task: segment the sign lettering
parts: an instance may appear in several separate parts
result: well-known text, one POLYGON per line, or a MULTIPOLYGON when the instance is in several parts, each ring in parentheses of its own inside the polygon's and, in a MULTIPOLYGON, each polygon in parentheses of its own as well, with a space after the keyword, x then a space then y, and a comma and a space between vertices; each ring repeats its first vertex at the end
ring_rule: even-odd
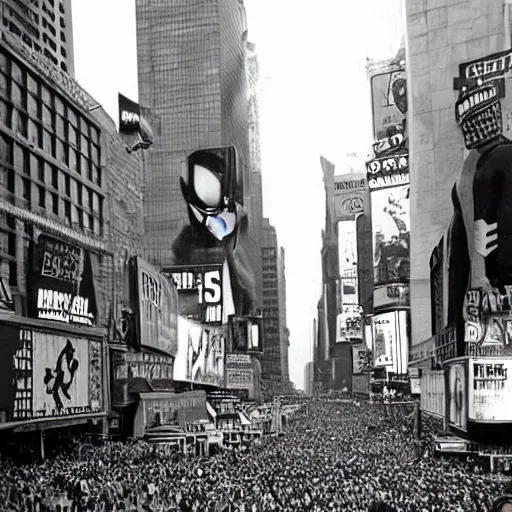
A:
POLYGON ((60 292, 53 290, 39 289, 37 302, 38 316, 39 318, 59 321, 69 323, 77 323, 87 325, 93 325, 94 319, 94 315, 89 312, 89 300, 69 293, 60 292))

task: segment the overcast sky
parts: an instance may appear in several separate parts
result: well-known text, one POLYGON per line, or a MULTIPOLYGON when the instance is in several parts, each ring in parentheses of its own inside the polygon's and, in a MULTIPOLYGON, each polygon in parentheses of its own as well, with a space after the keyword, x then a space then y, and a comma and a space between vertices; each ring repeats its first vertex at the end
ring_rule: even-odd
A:
MULTIPOLYGON (((399 7, 402 0, 245 0, 250 41, 256 44, 260 67, 260 114, 263 175, 264 214, 277 229, 279 242, 286 249, 287 312, 290 331, 290 376, 299 389, 303 389, 304 365, 311 357, 312 324, 321 290, 321 230, 324 224, 325 202, 320 162, 320 154, 336 164, 336 174, 347 172, 350 166, 363 170, 364 158, 369 151, 371 142, 370 94, 365 67, 367 57, 377 60, 396 56, 402 31, 399 7), (353 151, 359 154, 359 163, 346 156, 353 151)), ((121 92, 134 100, 138 99, 135 18, 135 0, 72 0, 76 79, 107 111, 117 123, 117 93, 121 92)))

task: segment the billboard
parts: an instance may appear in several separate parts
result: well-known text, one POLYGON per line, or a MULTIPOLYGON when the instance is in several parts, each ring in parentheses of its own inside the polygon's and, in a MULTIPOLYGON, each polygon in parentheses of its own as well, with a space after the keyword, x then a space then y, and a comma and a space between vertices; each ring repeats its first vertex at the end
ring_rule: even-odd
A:
MULTIPOLYGON (((174 358, 171 356, 145 352, 129 352, 114 350, 111 356, 112 365, 113 385, 112 395, 114 404, 119 406, 136 401, 138 399, 129 392, 130 382, 133 384, 137 379, 143 379, 149 383, 153 389, 168 389, 171 387, 173 378, 174 358)), ((147 386, 142 386, 141 389, 147 388, 147 386)))
POLYGON ((255 316, 240 317, 234 316, 230 316, 228 322, 228 336, 230 348, 235 352, 253 352, 258 353, 263 351, 263 318, 255 316))
POLYGON ((365 214, 366 204, 366 191, 367 187, 365 174, 360 173, 353 173, 349 174, 334 176, 334 206, 335 220, 342 221, 355 220, 358 214, 365 214))
POLYGON ((375 158, 366 163, 368 186, 371 192, 382 189, 410 184, 409 167, 409 157, 407 152, 398 154, 375 158))
POLYGON ((152 128, 141 112, 144 111, 139 104, 118 93, 119 127, 119 132, 124 138, 128 144, 128 151, 131 152, 141 149, 146 149, 151 146, 154 140, 154 136, 152 128))
POLYGON ((226 334, 224 326, 206 325, 178 316, 178 348, 174 364, 174 380, 190 382, 224 387, 225 368, 226 334))
POLYGON ((102 346, 100 341, 52 333, 41 332, 7 326, 2 326, 3 337, 0 363, 3 385, 0 397, 0 423, 30 420, 70 417, 103 412, 104 408, 103 398, 102 357, 102 346))
POLYGON ((337 315, 337 331, 336 342, 347 341, 359 341, 363 339, 362 311, 362 307, 358 305, 344 304, 342 307, 342 313, 337 315))
MULTIPOLYGON (((403 186, 373 192, 371 196, 372 202, 372 222, 374 261, 374 283, 376 287, 399 283, 408 284, 410 275, 410 211, 409 186, 403 186)), ((396 302, 397 298, 396 294, 404 293, 401 289, 386 288, 386 292, 380 299, 380 305, 392 304, 396 302)), ((374 297, 378 299, 379 295, 374 292, 374 297)))
POLYGON ((95 288, 95 277, 90 253, 82 248, 62 241, 52 236, 41 233, 31 245, 32 257, 32 266, 29 272, 30 286, 30 297, 29 312, 32 317, 66 323, 85 325, 89 326, 97 324, 98 309, 95 288))
POLYGON ((177 292, 171 281, 146 262, 141 257, 135 257, 136 280, 137 284, 139 345, 163 352, 172 356, 177 353, 177 334, 178 300, 177 292))
POLYGON ((388 371, 397 374, 403 374, 407 373, 408 356, 408 349, 409 345, 408 340, 407 317, 408 311, 393 311, 374 315, 371 320, 373 333, 374 355, 374 367, 386 367, 388 371))
POLYGON ((361 345, 353 346, 352 349, 353 375, 357 375, 371 372, 372 368, 372 361, 371 352, 362 343, 361 345))
POLYGON ((476 422, 512 422, 512 411, 510 407, 512 400, 512 358, 487 358, 469 359, 468 384, 468 420, 476 422))
POLYGON ((214 265, 202 265, 170 268, 166 270, 173 280, 179 295, 179 313, 180 315, 202 323, 219 324, 223 323, 223 267, 221 263, 214 265))
POLYGON ((467 432, 467 425, 468 413, 467 409, 468 399, 466 392, 467 388, 466 363, 466 359, 449 365, 446 370, 448 374, 449 402, 449 423, 454 426, 467 432))
POLYGON ((370 79, 370 83, 372 99, 372 114, 374 126, 374 140, 379 140, 387 138, 390 131, 398 125, 402 125, 405 119, 407 110, 407 91, 406 74, 405 69, 389 69, 382 73, 374 74, 370 79))
POLYGON ((228 314, 234 313, 241 316, 252 313, 257 290, 254 268, 254 259, 251 250, 249 218, 243 206, 243 193, 242 172, 237 163, 238 159, 236 147, 226 146, 197 150, 188 155, 179 180, 184 206, 188 213, 188 217, 181 230, 173 241, 170 268, 202 265, 206 263, 224 265, 223 284, 224 306, 228 298, 234 310, 224 314, 224 322, 228 314))

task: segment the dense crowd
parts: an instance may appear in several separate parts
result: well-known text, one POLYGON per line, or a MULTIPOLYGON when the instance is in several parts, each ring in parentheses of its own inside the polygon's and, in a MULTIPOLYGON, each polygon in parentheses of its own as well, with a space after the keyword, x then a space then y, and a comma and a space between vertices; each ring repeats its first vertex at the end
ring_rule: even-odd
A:
POLYGON ((476 463, 465 461, 443 461, 432 456, 425 443, 414 441, 406 421, 395 421, 384 415, 380 406, 363 402, 347 401, 323 401, 310 403, 288 427, 284 436, 265 438, 261 444, 236 450, 228 450, 207 458, 190 458, 139 442, 109 444, 89 449, 82 457, 62 455, 37 465, 15 465, 4 461, 0 466, 0 509, 9 511, 56 510, 48 508, 49 498, 62 494, 79 505, 76 510, 217 511, 284 511, 341 512, 379 510, 423 512, 489 511, 493 500, 503 494, 507 478, 483 473, 476 463))

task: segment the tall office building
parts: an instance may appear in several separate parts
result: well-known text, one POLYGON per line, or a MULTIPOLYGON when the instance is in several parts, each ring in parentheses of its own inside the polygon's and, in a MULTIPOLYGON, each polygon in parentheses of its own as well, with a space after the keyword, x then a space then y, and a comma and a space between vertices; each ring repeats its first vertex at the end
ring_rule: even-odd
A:
POLYGON ((144 198, 146 240, 145 247, 148 260, 160 267, 169 267, 177 263, 172 244, 189 222, 189 213, 181 191, 179 179, 186 167, 186 157, 197 149, 233 145, 238 155, 237 180, 241 192, 238 198, 248 213, 249 229, 248 254, 255 268, 261 256, 257 239, 260 235, 254 232, 251 208, 252 182, 249 145, 246 63, 247 35, 245 8, 240 0, 205 0, 197 2, 178 0, 136 0, 136 11, 139 93, 140 103, 150 108, 161 120, 161 133, 156 138, 151 152, 147 155, 144 198))
MULTIPOLYGON (((250 209, 252 214, 250 229, 252 230, 253 236, 259 248, 258 253, 261 254, 261 235, 263 216, 262 183, 262 164, 260 138, 259 105, 259 66, 255 44, 248 42, 246 49, 246 66, 247 76, 248 110, 249 150, 250 171, 252 178, 252 191, 250 209)), ((262 291, 262 263, 260 258, 255 267, 258 297, 259 301, 258 305, 261 305, 262 291)))
POLYGON ((9 32, 21 39, 27 46, 43 55, 70 75, 74 77, 74 62, 71 0, 0 0, 0 6, 1 30, 9 32))
POLYGON ((263 275, 263 313, 264 335, 264 352, 262 360, 262 380, 268 392, 273 393, 279 393, 287 385, 289 380, 287 359, 288 341, 286 322, 286 302, 284 252, 279 246, 275 227, 271 225, 268 218, 263 218, 262 243, 263 275))

